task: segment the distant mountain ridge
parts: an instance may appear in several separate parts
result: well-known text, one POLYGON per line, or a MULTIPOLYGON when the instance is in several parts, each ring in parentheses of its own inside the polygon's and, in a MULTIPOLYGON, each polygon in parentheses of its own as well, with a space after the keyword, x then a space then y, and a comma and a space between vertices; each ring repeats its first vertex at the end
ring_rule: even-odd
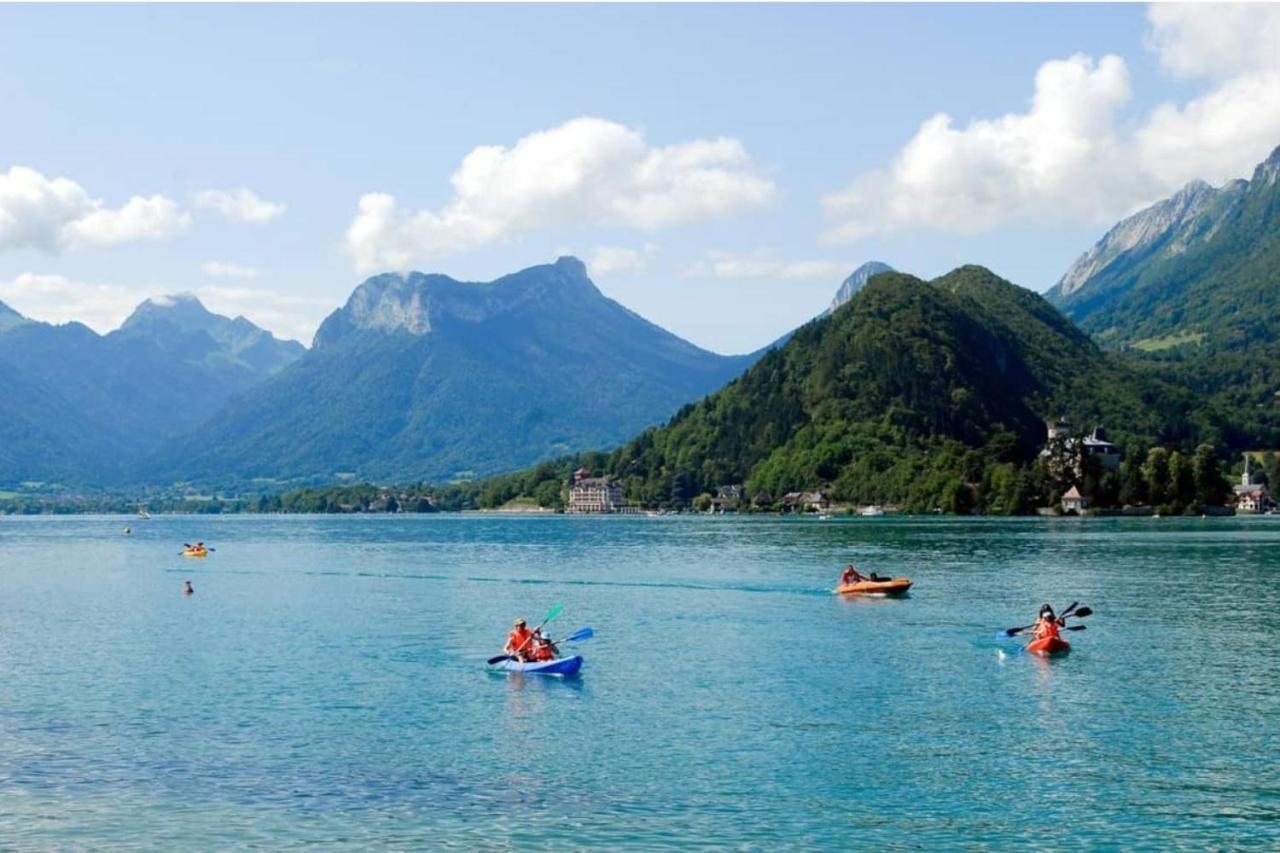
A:
POLYGON ((53 480, 74 484, 100 485, 118 481, 136 456, 154 449, 161 441, 194 428, 214 408, 295 360, 304 350, 298 342, 280 341, 243 318, 231 319, 210 313, 193 297, 188 295, 145 301, 119 329, 102 336, 80 323, 56 325, 29 320, 5 305, 0 313, 0 448, 0 484, 53 480))
POLYGON ((1241 319, 1237 311, 1219 313, 1200 310, 1206 300, 1221 303, 1227 300, 1264 323, 1276 303, 1276 287, 1265 285, 1265 278, 1245 284, 1263 269, 1273 269, 1280 251, 1280 190, 1276 187, 1280 168, 1280 147, 1258 166, 1249 180, 1234 180, 1217 189, 1196 181, 1172 196, 1118 223, 1093 247, 1076 260, 1045 297, 1106 344, 1123 346, 1136 343, 1213 338, 1225 343, 1241 319))
POLYGON ((613 446, 719 387, 750 364, 756 356, 723 356, 703 350, 647 321, 600 293, 577 258, 563 257, 551 264, 532 267, 487 283, 462 282, 434 273, 382 274, 366 280, 318 329, 312 350, 280 374, 236 399, 194 433, 170 444, 141 467, 138 477, 224 483, 270 478, 293 482, 329 483, 349 476, 385 481, 440 480, 505 471, 584 448, 613 446))
POLYGON ((1220 436, 1220 442, 1236 450, 1280 446, 1280 151, 1279 147, 1244 181, 1234 181, 1215 191, 1199 183, 1119 224, 1073 266, 1048 297, 1105 347, 1122 350, 1145 370, 1154 371, 1194 392, 1202 402, 1201 411, 1228 415, 1233 425, 1220 436))

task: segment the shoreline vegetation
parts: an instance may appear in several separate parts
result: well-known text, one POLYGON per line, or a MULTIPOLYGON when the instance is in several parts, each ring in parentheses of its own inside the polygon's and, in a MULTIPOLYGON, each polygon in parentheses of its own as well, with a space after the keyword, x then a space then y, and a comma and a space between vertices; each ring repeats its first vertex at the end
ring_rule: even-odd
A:
MULTIPOLYGON (((936 505, 887 501, 881 504, 845 499, 820 488, 813 492, 832 499, 823 506, 788 504, 784 499, 745 490, 737 497, 722 500, 709 491, 691 492, 687 477, 678 472, 670 478, 671 488, 658 500, 633 502, 628 509, 649 513, 666 513, 855 516, 865 506, 876 506, 891 515, 1018 516, 1072 515, 1103 516, 1217 516, 1234 514, 1231 489, 1218 457, 1210 445, 1201 445, 1191 453, 1159 447, 1126 457, 1115 470, 1105 471, 1075 443, 1052 443, 1031 464, 1017 465, 989 460, 971 452, 966 459, 974 478, 944 484, 936 505), (1083 512, 1062 512, 1062 497, 1074 485, 1089 504, 1083 512)), ((609 470, 607 454, 588 453, 507 475, 440 486, 422 483, 400 486, 366 484, 300 488, 273 495, 148 495, 0 493, 0 515, 131 515, 143 508, 151 514, 422 514, 446 512, 478 512, 499 515, 546 515, 566 512, 572 473, 582 466, 601 473, 609 470)), ((1280 454, 1268 451, 1248 454, 1260 480, 1280 483, 1280 454)), ((628 498, 633 499, 635 483, 621 477, 628 498)))

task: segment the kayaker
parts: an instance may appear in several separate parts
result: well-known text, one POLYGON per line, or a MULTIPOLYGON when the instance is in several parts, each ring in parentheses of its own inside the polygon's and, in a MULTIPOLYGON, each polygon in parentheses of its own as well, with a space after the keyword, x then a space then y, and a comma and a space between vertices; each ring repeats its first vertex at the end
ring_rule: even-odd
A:
POLYGON ((194 594, 194 590, 190 580, 185 580, 184 585, 183 592, 184 596, 190 596, 194 594))
POLYGON ((531 650, 528 658, 534 661, 546 661, 555 660, 558 656, 558 649, 550 638, 543 636, 540 629, 536 629, 533 633, 531 640, 531 650))
POLYGON ((528 659, 529 645, 534 635, 527 628, 525 618, 520 617, 515 620, 513 627, 508 636, 506 644, 503 648, 503 652, 514 655, 519 659, 523 661, 528 659))
POLYGON ((1033 627, 1034 639, 1038 640, 1046 638, 1056 638, 1060 636, 1059 628, 1065 620, 1056 617, 1051 606, 1046 603, 1040 609, 1036 623, 1033 627))

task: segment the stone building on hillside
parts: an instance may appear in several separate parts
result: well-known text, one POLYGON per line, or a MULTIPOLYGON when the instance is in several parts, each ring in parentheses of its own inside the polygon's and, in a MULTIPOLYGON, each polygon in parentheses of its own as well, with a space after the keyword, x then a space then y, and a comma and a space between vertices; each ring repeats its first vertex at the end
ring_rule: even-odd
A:
POLYGON ((1108 440, 1105 429, 1099 425, 1087 436, 1079 438, 1072 434, 1072 424, 1064 417, 1046 423, 1046 444, 1040 455, 1048 460, 1051 466, 1065 467, 1069 465, 1073 467, 1077 477, 1082 476, 1081 461, 1085 455, 1098 460, 1103 471, 1118 470, 1122 456, 1119 448, 1108 440))
POLYGON ((573 514, 602 513, 615 513, 624 511, 622 486, 607 477, 592 477, 586 468, 574 471, 573 481, 570 487, 567 512, 573 514))

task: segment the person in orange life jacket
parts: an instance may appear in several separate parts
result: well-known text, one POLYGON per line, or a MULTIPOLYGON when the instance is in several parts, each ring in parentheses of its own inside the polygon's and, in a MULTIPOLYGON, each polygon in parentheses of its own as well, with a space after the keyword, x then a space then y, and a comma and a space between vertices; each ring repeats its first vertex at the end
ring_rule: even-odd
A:
POLYGON ((503 648, 503 652, 514 655, 522 662, 530 659, 531 643, 534 634, 527 629, 526 622, 523 618, 517 618, 514 623, 513 629, 509 632, 506 643, 503 648))
POLYGON ((558 655, 558 649, 550 638, 546 637, 542 634, 540 629, 533 631, 533 636, 531 641, 532 649, 530 658, 535 661, 544 661, 555 660, 558 655))
POLYGON ((1033 628, 1034 639, 1038 640, 1046 638, 1060 638, 1059 628, 1064 624, 1064 620, 1056 617, 1051 606, 1046 603, 1040 609, 1037 620, 1033 628))

